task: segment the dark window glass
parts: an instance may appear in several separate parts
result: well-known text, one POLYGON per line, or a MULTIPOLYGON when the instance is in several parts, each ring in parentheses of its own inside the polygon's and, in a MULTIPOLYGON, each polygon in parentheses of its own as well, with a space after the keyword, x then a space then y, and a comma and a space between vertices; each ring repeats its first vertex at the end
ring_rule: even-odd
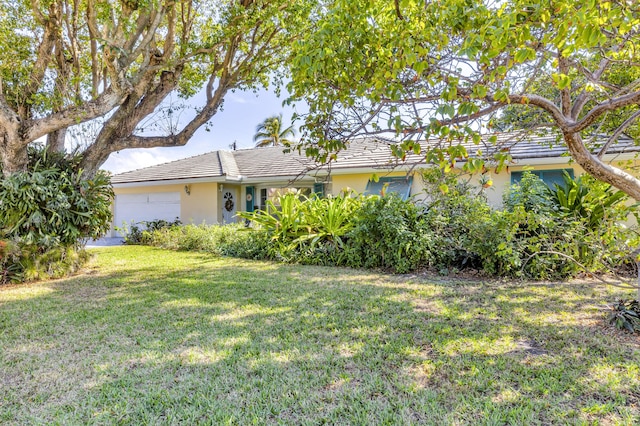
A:
POLYGON ((406 200, 410 195, 412 181, 412 177, 382 177, 376 182, 370 179, 367 185, 364 194, 372 194, 379 195, 392 193, 396 193, 401 196, 403 200, 406 200))

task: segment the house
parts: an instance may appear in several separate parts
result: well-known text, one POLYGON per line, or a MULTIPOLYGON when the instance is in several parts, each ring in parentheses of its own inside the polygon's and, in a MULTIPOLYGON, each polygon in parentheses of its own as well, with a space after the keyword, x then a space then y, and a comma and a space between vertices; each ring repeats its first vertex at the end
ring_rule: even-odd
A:
MULTIPOLYGON (((369 137, 353 142, 328 165, 319 165, 296 151, 285 153, 282 147, 255 148, 232 151, 216 151, 180 160, 114 175, 112 179, 115 194, 113 226, 158 219, 171 220, 178 218, 184 223, 209 224, 234 222, 237 211, 250 211, 265 206, 267 200, 275 198, 282 190, 294 188, 304 193, 337 194, 348 188, 360 193, 379 193, 383 185, 405 196, 419 197, 424 193, 419 171, 424 165, 422 155, 410 154, 402 161, 392 159, 391 148, 393 142, 369 137), (375 173, 380 179, 371 179, 375 173)), ((561 181, 563 169, 577 176, 584 171, 566 155, 566 147, 553 135, 538 136, 520 140, 510 133, 501 133, 496 144, 482 140, 479 145, 467 144, 467 151, 472 157, 480 153, 489 157, 498 150, 508 150, 512 160, 511 165, 500 173, 490 175, 494 185, 486 192, 489 202, 497 207, 501 204, 503 192, 521 175, 523 169, 528 166, 548 184, 561 181)), ((639 150, 631 138, 624 137, 608 150, 605 160, 612 162, 634 161, 639 150)))

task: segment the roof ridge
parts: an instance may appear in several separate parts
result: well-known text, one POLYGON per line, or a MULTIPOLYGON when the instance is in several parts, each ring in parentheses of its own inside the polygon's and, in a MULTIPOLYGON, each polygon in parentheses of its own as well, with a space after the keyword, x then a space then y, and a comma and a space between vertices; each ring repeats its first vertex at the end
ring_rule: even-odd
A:
POLYGON ((235 159, 234 151, 219 150, 218 152, 218 156, 220 163, 223 176, 224 175, 236 176, 240 175, 240 172, 237 163, 235 159))

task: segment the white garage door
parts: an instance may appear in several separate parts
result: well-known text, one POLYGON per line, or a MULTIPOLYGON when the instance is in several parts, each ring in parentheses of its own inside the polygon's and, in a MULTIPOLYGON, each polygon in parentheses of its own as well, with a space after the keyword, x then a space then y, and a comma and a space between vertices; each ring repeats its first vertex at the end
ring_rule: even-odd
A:
POLYGON ((122 227, 124 223, 131 224, 135 224, 146 221, 151 221, 160 219, 169 221, 173 221, 180 216, 180 192, 160 192, 158 193, 128 194, 116 195, 115 202, 114 223, 115 227, 122 227))

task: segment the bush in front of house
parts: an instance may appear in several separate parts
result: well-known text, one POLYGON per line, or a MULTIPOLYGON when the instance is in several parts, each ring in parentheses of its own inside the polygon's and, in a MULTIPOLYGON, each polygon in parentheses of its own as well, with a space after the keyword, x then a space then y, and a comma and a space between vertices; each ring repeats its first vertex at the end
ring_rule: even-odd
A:
POLYGON ((610 186, 586 176, 574 179, 566 175, 564 185, 555 185, 552 189, 542 183, 538 177, 529 172, 524 172, 521 181, 505 194, 505 209, 501 214, 515 225, 511 243, 514 251, 518 251, 524 275, 537 279, 567 278, 581 272, 613 271, 625 269, 630 261, 630 245, 635 233, 623 224, 633 209, 625 204, 627 197, 618 191, 612 191, 610 186))
POLYGON ((269 238, 265 231, 248 228, 241 224, 215 225, 190 225, 183 226, 169 226, 160 228, 147 232, 142 244, 168 249, 205 252, 217 256, 230 256, 251 259, 268 259, 268 253, 269 238))
POLYGON ((268 257, 280 261, 322 265, 343 264, 344 257, 345 240, 349 231, 353 228, 353 215, 362 202, 362 198, 346 194, 335 197, 321 198, 315 196, 307 197, 294 191, 280 196, 276 202, 269 200, 265 209, 252 212, 241 212, 238 216, 252 222, 253 226, 264 231, 269 236, 268 257))
POLYGON ((108 174, 99 170, 93 177, 87 177, 79 167, 79 157, 47 152, 43 149, 30 148, 28 171, 13 174, 0 180, 0 239, 2 246, 0 260, 0 282, 26 281, 51 277, 59 277, 77 270, 88 257, 82 253, 85 242, 90 238, 98 238, 108 230, 111 219, 111 202, 113 195, 108 174))
POLYGON ((115 228, 124 236, 124 243, 130 245, 151 245, 152 234, 156 231, 161 230, 166 228, 177 227, 182 224, 178 217, 173 221, 167 221, 162 219, 158 219, 150 221, 145 221, 129 225, 124 223, 122 227, 115 228))
POLYGON ((363 198, 352 218, 353 228, 346 236, 345 254, 344 259, 346 265, 352 267, 379 268, 392 271, 396 273, 404 273, 412 271, 422 266, 430 264, 436 242, 433 230, 429 228, 419 208, 409 200, 403 200, 394 193, 384 197, 375 195, 363 198))
POLYGON ((294 193, 285 194, 262 210, 250 213, 240 213, 241 217, 253 221, 250 229, 240 225, 171 227, 150 232, 150 244, 171 249, 206 251, 213 254, 321 265, 332 265, 381 269, 397 273, 406 273, 423 267, 443 273, 470 268, 482 270, 492 276, 544 279, 562 279, 584 272, 607 271, 618 268, 628 257, 628 242, 632 233, 619 224, 629 214, 623 198, 599 182, 582 178, 577 184, 588 187, 589 191, 581 191, 578 202, 571 196, 573 208, 565 207, 554 190, 574 193, 572 183, 551 190, 533 174, 524 172, 522 178, 505 196, 503 210, 493 210, 481 190, 452 175, 429 169, 424 177, 429 199, 418 204, 391 194, 385 197, 348 194, 327 198, 307 197, 294 193))

